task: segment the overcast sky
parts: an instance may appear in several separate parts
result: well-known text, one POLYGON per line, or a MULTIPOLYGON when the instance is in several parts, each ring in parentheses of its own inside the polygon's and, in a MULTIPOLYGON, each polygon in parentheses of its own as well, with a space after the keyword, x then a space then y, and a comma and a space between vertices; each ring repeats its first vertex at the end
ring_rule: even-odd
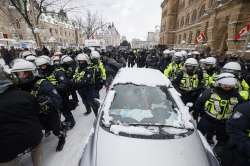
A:
MULTIPOLYGON (((81 7, 81 11, 82 15, 86 15, 83 12, 89 9, 94 12, 97 11, 100 16, 102 16, 104 21, 109 22, 113 22, 122 36, 126 36, 129 41, 133 38, 137 38, 145 40, 148 32, 150 31, 154 31, 156 25, 160 25, 161 15, 161 9, 160 5, 163 0, 72 0, 71 5, 76 5, 81 7)), ((76 13, 72 13, 71 15, 76 15, 76 13)))

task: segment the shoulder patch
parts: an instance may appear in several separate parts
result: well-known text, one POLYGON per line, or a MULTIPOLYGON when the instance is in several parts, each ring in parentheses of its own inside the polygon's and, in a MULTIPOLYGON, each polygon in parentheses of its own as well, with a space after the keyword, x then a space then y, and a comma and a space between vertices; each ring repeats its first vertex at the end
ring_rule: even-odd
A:
POLYGON ((234 114, 232 118, 235 119, 239 119, 242 115, 242 113, 238 112, 234 113, 234 114))

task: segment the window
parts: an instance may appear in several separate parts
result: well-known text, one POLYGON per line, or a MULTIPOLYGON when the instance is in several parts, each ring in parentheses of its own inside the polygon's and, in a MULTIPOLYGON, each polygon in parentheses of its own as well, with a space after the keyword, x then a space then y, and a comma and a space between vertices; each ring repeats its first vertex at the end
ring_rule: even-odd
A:
POLYGON ((199 18, 203 16, 205 13, 205 5, 203 5, 200 10, 199 14, 199 18))
POLYGON ((22 28, 20 27, 20 23, 18 19, 16 19, 16 25, 17 29, 18 29, 22 28))
POLYGON ((178 44, 182 43, 181 42, 181 35, 179 35, 179 39, 178 44))
POLYGON ((196 22, 197 16, 197 11, 195 9, 192 14, 192 17, 191 22, 194 23, 196 22))
POLYGON ((181 29, 184 25, 184 17, 182 17, 180 25, 180 27, 181 29))
POLYGON ((188 43, 192 43, 193 33, 192 31, 189 32, 188 43))
POLYGON ((184 33, 183 40, 186 41, 186 33, 184 33))
POLYGON ((165 124, 168 122, 174 121, 178 119, 178 112, 173 108, 178 108, 175 102, 172 98, 167 89, 167 87, 159 87, 139 86, 131 84, 126 85, 116 85, 114 88, 116 94, 110 108, 110 115, 113 119, 114 122, 118 122, 130 124, 130 123, 153 124, 165 124))
POLYGON ((185 25, 189 25, 189 23, 190 15, 188 14, 186 18, 185 25))

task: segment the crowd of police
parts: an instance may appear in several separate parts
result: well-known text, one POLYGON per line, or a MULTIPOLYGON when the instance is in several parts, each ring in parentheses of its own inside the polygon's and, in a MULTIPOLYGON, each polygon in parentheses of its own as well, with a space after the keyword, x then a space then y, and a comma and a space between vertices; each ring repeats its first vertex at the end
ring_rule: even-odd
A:
POLYGON ((217 156, 223 166, 242 166, 250 165, 250 113, 248 109, 250 106, 249 82, 250 83, 248 72, 250 69, 247 63, 242 62, 235 56, 223 61, 218 61, 215 56, 209 54, 205 55, 197 51, 151 49, 119 50, 118 48, 114 48, 107 50, 95 50, 94 48, 74 49, 63 49, 57 52, 50 52, 44 48, 43 52, 36 55, 28 50, 24 50, 16 57, 6 61, 6 56, 4 58, 10 69, 8 73, 5 68, 0 68, 0 166, 5 165, 14 165, 18 156, 28 150, 31 151, 33 164, 37 166, 41 165, 41 141, 43 136, 48 137, 52 131, 54 135, 58 137, 58 144, 55 151, 62 151, 66 139, 67 131, 72 129, 76 124, 72 111, 77 107, 79 102, 77 92, 86 108, 85 115, 89 115, 92 111, 97 117, 99 106, 99 91, 104 87, 108 88, 119 69, 126 66, 131 67, 142 67, 158 69, 167 77, 171 80, 173 85, 181 95, 183 102, 189 107, 194 118, 197 122, 197 127, 207 139, 208 143, 213 146, 217 156))

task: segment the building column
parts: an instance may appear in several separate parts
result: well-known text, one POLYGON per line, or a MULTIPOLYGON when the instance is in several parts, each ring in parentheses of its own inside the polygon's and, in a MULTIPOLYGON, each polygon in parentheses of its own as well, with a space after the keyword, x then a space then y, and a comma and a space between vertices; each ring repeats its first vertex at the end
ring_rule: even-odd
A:
POLYGON ((216 33, 216 25, 215 27, 216 21, 216 15, 214 14, 212 15, 211 15, 209 19, 209 23, 207 31, 208 44, 213 52, 214 51, 215 51, 217 47, 216 44, 217 46, 217 42, 215 37, 216 33))

